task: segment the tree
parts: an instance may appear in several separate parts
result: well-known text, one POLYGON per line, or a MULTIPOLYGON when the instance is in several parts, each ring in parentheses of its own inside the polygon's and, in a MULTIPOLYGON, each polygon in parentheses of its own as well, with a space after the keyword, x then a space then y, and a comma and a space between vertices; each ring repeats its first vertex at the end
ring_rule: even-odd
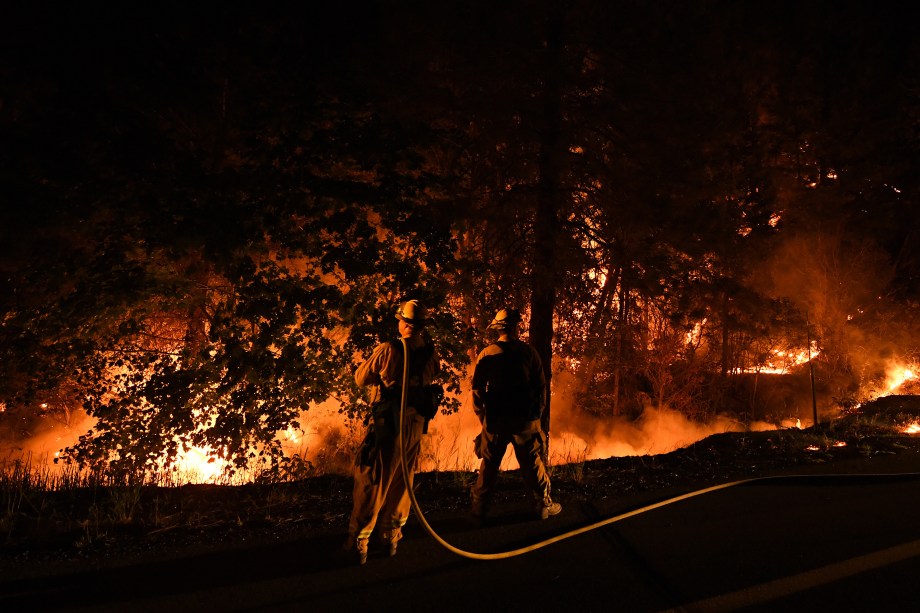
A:
POLYGON ((821 236, 828 248, 807 253, 827 279, 841 279, 837 264, 883 284, 871 286, 900 306, 916 298, 913 200, 916 195, 916 103, 915 47, 907 21, 859 2, 829 14, 824 4, 611 3, 575 1, 502 4, 384 2, 244 10, 195 8, 180 16, 153 13, 140 23, 115 13, 82 29, 79 11, 39 17, 9 39, 32 52, 0 68, 9 84, 0 112, 5 198, 29 204, 4 208, 0 337, 0 395, 10 413, 29 414, 37 403, 63 407, 85 402, 100 428, 72 452, 77 459, 149 468, 184 445, 204 445, 243 464, 251 449, 280 470, 275 435, 312 402, 335 397, 353 414, 363 409, 349 369, 390 327, 396 302, 410 295, 439 306, 434 331, 451 362, 454 391, 485 320, 509 301, 523 310, 549 376, 565 367, 581 377, 581 408, 597 414, 639 412, 643 394, 709 411, 738 406, 732 377, 763 365, 780 335, 821 304, 835 305, 821 321, 823 356, 847 356, 851 330, 882 330, 891 319, 864 299, 833 302, 832 286, 800 303, 801 290, 777 293, 764 266, 806 237, 821 236), (871 275, 835 248, 867 255, 884 273, 871 275), (852 307, 876 314, 854 324, 852 307), (697 374, 718 372, 719 384, 697 374))
MULTIPOLYGON (((454 247, 449 218, 437 213, 446 206, 425 166, 425 141, 407 142, 404 135, 421 129, 391 115, 338 75, 311 74, 306 79, 290 70, 300 60, 316 73, 325 71, 300 44, 323 44, 273 21, 248 24, 242 15, 223 11, 209 41, 197 40, 199 29, 168 29, 165 37, 141 36, 131 53, 91 74, 82 70, 88 57, 67 57, 61 66, 39 65, 57 78, 72 71, 86 78, 83 87, 94 94, 83 109, 51 105, 45 112, 94 116, 92 125, 77 124, 64 133, 87 150, 72 152, 85 173, 70 178, 41 158, 21 160, 23 192, 36 174, 48 182, 48 206, 72 210, 70 220, 51 214, 36 233, 58 238, 55 251, 27 250, 9 282, 17 299, 5 305, 3 357, 30 370, 10 379, 4 396, 26 404, 45 390, 72 388, 71 402, 81 402, 97 424, 67 455, 72 459, 139 478, 169 462, 183 448, 199 446, 240 468, 253 466, 276 474, 286 468, 276 433, 290 427, 310 404, 336 396, 353 415, 363 406, 351 377, 353 360, 391 332, 396 304, 411 295, 436 305, 446 299, 454 247), (203 84, 200 93, 187 99, 157 88, 165 82, 178 90, 187 83, 203 84), (195 59, 164 79, 176 66, 157 65, 156 59, 172 53, 195 59), (110 139, 129 147, 133 141, 156 145, 140 156, 124 156, 110 139), (33 376, 40 370, 60 374, 54 381, 33 376), (115 116, 92 115, 102 109, 117 109, 115 116)), ((449 310, 435 315, 434 334, 450 348, 467 343, 449 310)), ((11 126, 28 146, 45 117, 38 115, 31 125, 11 126)), ((455 389, 465 352, 446 351, 455 389)), ((341 57, 339 69, 365 57, 341 57)), ((104 23, 97 35, 107 41, 104 23)))

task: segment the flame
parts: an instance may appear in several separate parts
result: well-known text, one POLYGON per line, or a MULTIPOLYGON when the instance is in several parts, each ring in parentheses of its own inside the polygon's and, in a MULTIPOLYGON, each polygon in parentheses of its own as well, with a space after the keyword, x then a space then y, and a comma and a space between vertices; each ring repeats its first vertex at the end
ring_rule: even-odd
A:
POLYGON ((902 432, 906 434, 916 434, 920 433, 920 422, 914 422, 902 428, 902 432))
POLYGON ((773 350, 771 357, 767 359, 766 363, 758 368, 748 368, 744 372, 754 372, 755 370, 761 373, 772 374, 786 374, 791 368, 805 364, 816 357, 820 354, 816 341, 812 341, 810 349, 806 348, 798 351, 793 351, 773 350))
POLYGON ((170 468, 179 473, 180 479, 185 483, 205 483, 214 481, 220 476, 227 465, 225 461, 212 457, 208 448, 194 446, 179 454, 179 458, 171 464, 170 468))
MULTIPOLYGON (((802 428, 810 424, 794 417, 775 423, 741 424, 735 419, 718 416, 706 423, 690 420, 682 413, 665 408, 647 407, 638 420, 611 416, 598 418, 585 415, 565 391, 565 385, 561 384, 553 398, 553 430, 551 434, 549 463, 553 465, 576 464, 590 460, 614 457, 652 455, 670 452, 717 433, 749 429, 753 431, 783 428, 802 428)), ((297 421, 299 425, 279 431, 277 435, 287 457, 300 456, 305 462, 310 474, 348 474, 364 434, 364 424, 340 412, 341 406, 334 400, 304 410, 297 421)), ((453 415, 440 414, 430 423, 428 435, 423 438, 419 466, 420 471, 475 471, 480 464, 473 451, 473 441, 481 427, 471 408, 472 394, 468 391, 457 398, 463 408, 453 415)), ((214 457, 213 450, 203 447, 190 447, 165 466, 175 483, 203 483, 227 480, 227 461, 214 457)), ((92 424, 76 421, 66 433, 55 430, 53 440, 48 441, 49 455, 71 443, 92 424)), ((901 366, 890 370, 886 386, 890 390, 915 377, 914 370, 901 366)), ((500 468, 508 471, 519 467, 510 446, 500 468)), ((807 361, 807 350, 787 354, 776 355, 792 361, 807 361)), ((920 422, 905 428, 907 434, 920 434, 920 422)), ((245 475, 233 475, 233 480, 252 478, 245 475)), ((814 445, 809 451, 820 450, 814 445)))
MULTIPOLYGON (((878 398, 893 394, 902 386, 908 382, 918 378, 915 373, 916 367, 907 365, 901 362, 891 362, 887 368, 884 381, 876 388, 868 390, 866 400, 874 400, 878 398)), ((857 405, 857 407, 862 406, 862 402, 857 405)))
MULTIPOLYGON (((549 464, 562 465, 612 457, 651 455, 670 452, 716 433, 738 430, 741 425, 731 418, 716 418, 707 423, 699 423, 674 410, 648 407, 638 420, 612 418, 590 421, 567 401, 554 395, 554 429, 551 435, 549 464)), ((291 427, 277 433, 287 457, 299 456, 313 467, 315 474, 350 474, 355 452, 363 439, 365 426, 360 419, 351 419, 341 413, 339 402, 329 401, 311 407, 300 415, 298 428, 291 427)), ((462 410, 450 415, 441 414, 429 423, 429 433, 423 438, 419 466, 420 471, 476 471, 480 465, 472 444, 481 427, 471 407, 471 393, 460 396, 462 410)), ((170 462, 164 462, 160 469, 170 473, 169 482, 179 484, 237 482, 252 477, 245 474, 227 475, 228 461, 214 456, 214 450, 205 446, 189 446, 170 462)), ((50 461, 57 451, 74 443, 79 436, 92 426, 94 420, 81 413, 68 428, 51 428, 44 437, 30 440, 29 450, 41 450, 48 455, 48 467, 52 470, 63 469, 50 461)), ((501 465, 502 470, 517 470, 518 464, 510 445, 501 465)), ((752 430, 776 429, 778 425, 763 423, 750 426, 752 430)), ((791 420, 783 426, 802 426, 791 420)))
POLYGON ((885 391, 881 395, 891 394, 907 381, 915 379, 917 375, 909 368, 901 365, 897 365, 892 367, 887 371, 884 386, 885 391))
POLYGON ((684 341, 686 345, 696 345, 700 343, 702 337, 703 329, 707 322, 707 318, 704 318, 700 321, 695 323, 691 329, 691 330, 686 333, 684 341))
POLYGON ((298 432, 290 425, 285 431, 283 435, 283 439, 287 442, 295 445, 301 443, 302 439, 302 432, 298 432))

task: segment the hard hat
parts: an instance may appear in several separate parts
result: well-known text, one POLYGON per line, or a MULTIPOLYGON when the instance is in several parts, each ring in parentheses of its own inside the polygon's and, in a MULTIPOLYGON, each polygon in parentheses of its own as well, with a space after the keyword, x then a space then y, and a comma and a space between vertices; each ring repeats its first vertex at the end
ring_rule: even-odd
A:
POLYGON ((492 321, 489 325, 489 328, 496 329, 505 329, 518 323, 522 320, 519 311, 513 308, 504 308, 499 310, 492 321))
POLYGON ((410 300, 403 303, 394 317, 411 325, 422 325, 425 321, 425 309, 421 306, 417 300, 410 300))

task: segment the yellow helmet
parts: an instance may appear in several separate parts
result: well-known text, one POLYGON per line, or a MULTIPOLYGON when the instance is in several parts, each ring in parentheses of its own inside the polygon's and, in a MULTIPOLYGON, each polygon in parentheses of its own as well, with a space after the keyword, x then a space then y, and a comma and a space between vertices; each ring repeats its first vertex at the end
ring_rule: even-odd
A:
POLYGON ((400 320, 414 326, 422 325, 425 321, 425 308, 421 306, 417 300, 409 300, 402 304, 396 313, 395 317, 400 320))
POLYGON ((521 321, 521 317, 519 311, 513 308, 504 308, 499 310, 490 324, 488 328, 502 330, 517 324, 521 321))

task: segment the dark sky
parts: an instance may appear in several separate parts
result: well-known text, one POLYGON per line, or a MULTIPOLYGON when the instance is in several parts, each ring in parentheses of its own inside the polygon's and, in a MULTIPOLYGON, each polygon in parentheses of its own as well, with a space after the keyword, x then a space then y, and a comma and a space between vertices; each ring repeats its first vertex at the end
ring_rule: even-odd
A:
MULTIPOLYGON (((17 209, 16 200, 27 199, 34 182, 78 183, 95 174, 145 173, 173 148, 207 147, 208 122, 225 122, 253 132, 278 122, 282 107, 308 106, 316 84, 335 81, 338 87, 383 87, 388 81, 396 91, 436 52, 455 62, 488 61, 495 38, 505 39, 493 51, 498 62, 535 21, 542 2, 518 2, 500 13, 491 3, 386 1, 273 3, 242 9, 219 3, 189 3, 181 7, 125 6, 95 10, 86 4, 23 3, 3 16, 0 70, 0 135, 5 143, 0 156, 8 180, 18 185, 4 196, 4 210, 17 209)), ((649 11, 642 2, 580 2, 575 12, 597 26, 582 41, 621 47, 624 62, 643 65, 656 47, 670 46, 664 63, 676 66, 673 73, 704 76, 715 55, 750 58, 752 72, 769 64, 777 96, 794 100, 806 87, 824 95, 828 118, 844 109, 873 115, 872 123, 901 103, 897 80, 916 72, 918 55, 913 10, 897 2, 824 2, 658 2, 659 12, 649 11)), ((659 84, 660 99, 650 104, 671 105, 680 93, 659 84)), ((858 120, 845 127, 860 139, 858 120)), ((902 127, 916 132, 916 123, 902 127)))

